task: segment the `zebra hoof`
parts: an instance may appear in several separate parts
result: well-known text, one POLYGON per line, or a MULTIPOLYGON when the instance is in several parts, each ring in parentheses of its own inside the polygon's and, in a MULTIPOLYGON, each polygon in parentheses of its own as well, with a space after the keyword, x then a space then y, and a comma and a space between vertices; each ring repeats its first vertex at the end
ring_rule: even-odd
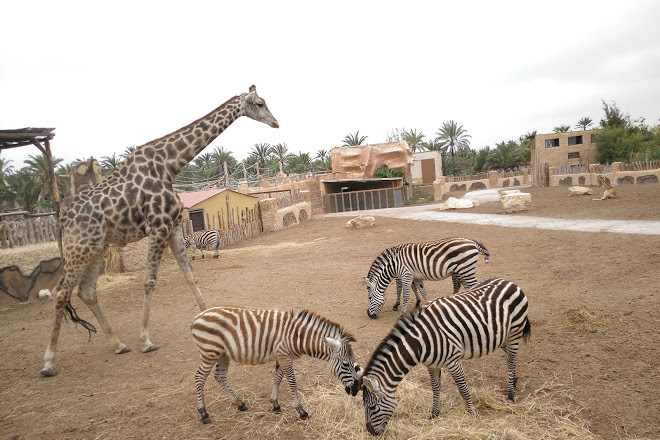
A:
POLYGON ((281 408, 278 404, 278 406, 273 407, 272 412, 277 413, 281 413, 281 408))
POLYGON ((241 401, 241 405, 238 408, 238 410, 243 412, 248 410, 248 408, 243 401, 242 403, 241 401))
POLYGON ((158 350, 160 347, 156 345, 152 344, 148 345, 150 346, 145 347, 142 351, 144 353, 152 352, 158 350))
POLYGON ((216 254, 213 258, 217 259, 218 258, 220 257, 217 255, 216 254))
POLYGON ((392 309, 393 311, 397 311, 399 306, 398 305, 394 305, 392 309))
POLYGON ((300 415, 300 419, 302 420, 304 420, 308 419, 309 416, 307 412, 303 410, 301 414, 300 415))
POLYGON ((202 418, 201 421, 204 424, 210 424, 211 420, 210 422, 210 418, 208 415, 206 418, 202 418))
POLYGON ((507 403, 511 404, 515 404, 515 399, 513 395, 509 395, 506 400, 507 403))
POLYGON ((40 373, 45 377, 52 377, 57 375, 59 373, 58 372, 54 366, 52 366, 42 369, 40 373))

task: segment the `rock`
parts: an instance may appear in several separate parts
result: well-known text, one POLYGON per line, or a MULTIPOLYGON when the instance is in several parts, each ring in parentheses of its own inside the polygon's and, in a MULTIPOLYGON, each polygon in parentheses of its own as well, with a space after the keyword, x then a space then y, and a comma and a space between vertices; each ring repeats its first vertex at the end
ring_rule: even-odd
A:
POLYGON ((573 186, 569 188, 569 196, 578 195, 592 195, 594 191, 590 188, 578 186, 573 186))
POLYGON ((501 195, 501 202, 507 213, 510 213, 523 211, 531 207, 531 194, 527 193, 516 193, 512 194, 501 195))
POLYGON ((51 298, 52 295, 50 290, 48 289, 43 289, 39 291, 38 295, 39 299, 47 299, 51 298))
POLYGON ((444 203, 439 210, 456 209, 460 209, 471 208, 479 205, 478 202, 468 199, 463 198, 459 199, 454 197, 449 197, 444 203))
POLYGON ((373 227, 375 223, 375 218, 370 216, 362 216, 352 219, 347 222, 346 227, 353 227, 357 229, 361 229, 367 227, 373 227))
POLYGON ((500 190, 499 192, 500 196, 504 195, 515 194, 519 194, 522 192, 518 189, 514 189, 512 190, 500 190))

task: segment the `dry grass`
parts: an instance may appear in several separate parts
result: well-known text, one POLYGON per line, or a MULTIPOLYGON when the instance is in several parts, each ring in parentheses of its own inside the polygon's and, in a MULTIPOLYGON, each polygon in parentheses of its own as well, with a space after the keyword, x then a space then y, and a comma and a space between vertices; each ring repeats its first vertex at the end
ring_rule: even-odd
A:
POLYGON ((581 332, 595 333, 606 329, 607 320, 601 316, 600 316, 588 306, 583 304, 579 306, 579 307, 567 310, 566 314, 574 329, 581 332))
POLYGON ((103 266, 106 273, 119 273, 123 272, 122 261, 118 246, 109 246, 104 256, 103 266))

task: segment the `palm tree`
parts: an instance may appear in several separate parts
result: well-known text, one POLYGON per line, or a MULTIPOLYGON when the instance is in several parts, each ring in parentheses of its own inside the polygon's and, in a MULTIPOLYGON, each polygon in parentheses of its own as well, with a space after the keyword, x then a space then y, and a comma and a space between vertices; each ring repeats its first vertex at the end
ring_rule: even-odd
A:
POLYGON ((412 153, 414 153, 418 150, 421 151, 424 149, 424 145, 423 138, 426 136, 420 131, 418 134, 415 129, 408 131, 403 130, 403 138, 408 144, 412 153))
POLYGON ((570 126, 568 125, 559 125, 561 126, 554 127, 553 131, 556 133, 565 132, 571 131, 570 130, 570 126))
POLYGON ((472 137, 464 130, 462 125, 459 127, 455 121, 451 120, 444 123, 437 133, 438 136, 435 141, 438 142, 444 151, 448 151, 452 156, 458 151, 469 148, 470 142, 468 138, 472 137))
POLYGON ((497 144, 495 149, 491 151, 486 161, 486 166, 491 169, 509 169, 520 165, 526 162, 525 157, 525 151, 519 144, 512 140, 505 142, 501 142, 497 144))
POLYGON ((3 180, 4 178, 5 177, 13 172, 13 166, 9 164, 11 164, 12 160, 0 158, 0 180, 3 180))
POLYGON ((353 135, 354 134, 349 134, 344 137, 342 147, 351 146, 357 146, 362 145, 362 143, 366 140, 368 136, 359 136, 359 130, 353 135))
POLYGON ((577 129, 581 129, 582 131, 586 131, 589 127, 593 125, 593 120, 589 117, 584 117, 580 119, 575 127, 577 129))
POLYGON ((138 147, 134 146, 129 146, 127 147, 126 147, 123 153, 121 153, 119 157, 123 160, 124 159, 138 147))
POLYGON ((116 156, 116 153, 113 153, 112 156, 103 156, 100 164, 106 175, 112 174, 117 167, 118 167, 121 162, 121 158, 116 156))
POLYGON ((271 155, 280 163, 284 166, 287 159, 288 159, 294 155, 289 152, 286 143, 278 143, 271 148, 271 155))
POLYGON ((312 169, 312 165, 310 155, 307 153, 298 152, 300 153, 296 155, 291 155, 287 163, 286 172, 290 174, 296 174, 305 173, 312 169))
POLYGON ((262 171, 266 169, 267 164, 270 160, 270 157, 272 150, 271 146, 267 143, 259 143, 254 145, 249 155, 255 157, 258 164, 262 171))
MULTIPOLYGON (((37 156, 29 155, 29 159, 25 160, 24 162, 27 166, 29 172, 35 174, 41 185, 41 198, 45 200, 51 193, 51 188, 49 183, 50 179, 48 160, 45 154, 42 153, 37 156)), ((64 161, 60 158, 53 157, 52 161, 53 169, 59 164, 64 161)))
POLYGON ((24 167, 16 173, 7 177, 7 190, 12 196, 12 201, 9 205, 19 206, 25 211, 32 213, 37 206, 41 197, 41 193, 43 185, 40 182, 39 176, 26 167, 24 167))
POLYGON ((318 150, 316 155, 315 158, 323 162, 326 162, 329 158, 329 154, 327 150, 321 149, 322 150, 318 150))
POLYGON ((228 168, 228 172, 231 173, 230 168, 234 168, 237 166, 238 162, 231 151, 227 150, 222 146, 218 146, 210 153, 211 157, 211 169, 213 170, 213 174, 224 174, 224 164, 226 163, 228 168))
POLYGON ((422 143, 423 148, 429 151, 442 151, 442 147, 440 143, 435 139, 429 139, 429 140, 422 143))

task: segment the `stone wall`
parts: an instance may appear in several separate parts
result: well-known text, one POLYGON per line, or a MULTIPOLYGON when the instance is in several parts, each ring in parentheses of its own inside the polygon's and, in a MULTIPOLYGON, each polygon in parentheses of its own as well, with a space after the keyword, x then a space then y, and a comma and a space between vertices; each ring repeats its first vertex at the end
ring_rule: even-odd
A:
POLYGON ((507 176, 501 176, 495 171, 488 172, 488 178, 482 179, 455 181, 448 182, 446 177, 442 177, 439 185, 442 193, 457 191, 472 191, 495 188, 506 188, 531 185, 530 177, 527 169, 523 169, 519 175, 507 176))
POLYGON ((589 172, 583 173, 554 175, 554 167, 550 167, 549 172, 549 186, 602 186, 598 180, 598 176, 601 175, 613 186, 617 186, 635 184, 660 183, 660 169, 637 171, 625 171, 621 170, 622 165, 619 161, 612 164, 612 169, 610 173, 600 173, 596 172, 597 165, 589 165, 589 172))
POLYGON ((266 232, 271 232, 293 226, 308 220, 312 217, 311 197, 309 191, 300 191, 304 196, 304 201, 294 204, 290 206, 278 209, 276 198, 271 198, 263 199, 259 201, 263 231, 266 232))

